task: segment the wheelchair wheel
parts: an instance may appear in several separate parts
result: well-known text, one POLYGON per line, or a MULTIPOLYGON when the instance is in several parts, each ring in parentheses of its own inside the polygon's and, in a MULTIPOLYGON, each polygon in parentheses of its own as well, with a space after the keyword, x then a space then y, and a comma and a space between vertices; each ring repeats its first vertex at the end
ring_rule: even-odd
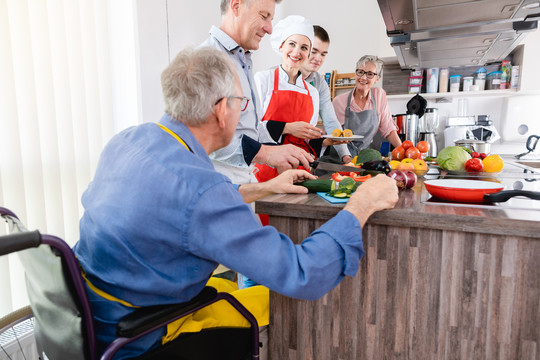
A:
POLYGON ((38 359, 33 333, 33 314, 29 305, 8 314, 0 319, 0 359, 38 359))

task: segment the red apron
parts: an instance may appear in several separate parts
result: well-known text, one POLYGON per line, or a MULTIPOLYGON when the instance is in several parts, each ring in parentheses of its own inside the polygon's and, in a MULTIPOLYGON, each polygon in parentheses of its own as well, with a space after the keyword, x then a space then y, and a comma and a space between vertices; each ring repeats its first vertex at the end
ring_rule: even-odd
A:
MULTIPOLYGON (((307 94, 303 94, 295 91, 279 90, 279 66, 274 73, 274 88, 270 102, 262 121, 269 120, 279 121, 287 123, 302 121, 310 123, 314 111, 312 99, 306 83, 302 78, 307 94)), ((265 182, 279 175, 276 169, 264 164, 254 164, 258 170, 255 174, 256 179, 260 182, 265 182)), ((305 139, 298 138, 287 133, 283 138, 282 144, 292 144, 301 148, 310 153, 317 159, 317 156, 315 152, 305 139)))

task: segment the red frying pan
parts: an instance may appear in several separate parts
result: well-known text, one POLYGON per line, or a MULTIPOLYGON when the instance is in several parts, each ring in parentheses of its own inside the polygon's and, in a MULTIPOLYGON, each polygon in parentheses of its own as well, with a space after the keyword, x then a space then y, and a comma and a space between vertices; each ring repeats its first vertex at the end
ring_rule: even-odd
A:
POLYGON ((515 196, 524 196, 533 199, 540 200, 540 192, 520 190, 507 190, 503 191, 504 187, 502 184, 496 182, 475 180, 453 179, 437 179, 433 180, 425 180, 424 184, 428 192, 434 197, 449 201, 475 203, 488 202, 504 202, 515 196))

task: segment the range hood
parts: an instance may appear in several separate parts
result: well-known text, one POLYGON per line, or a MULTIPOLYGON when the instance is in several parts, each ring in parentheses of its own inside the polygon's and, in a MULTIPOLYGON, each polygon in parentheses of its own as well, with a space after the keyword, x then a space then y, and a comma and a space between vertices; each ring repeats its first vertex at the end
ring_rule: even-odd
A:
POLYGON ((388 0, 377 0, 387 29, 391 45, 395 51, 402 69, 459 66, 478 66, 502 60, 521 42, 528 32, 536 30, 540 16, 540 0, 388 0))

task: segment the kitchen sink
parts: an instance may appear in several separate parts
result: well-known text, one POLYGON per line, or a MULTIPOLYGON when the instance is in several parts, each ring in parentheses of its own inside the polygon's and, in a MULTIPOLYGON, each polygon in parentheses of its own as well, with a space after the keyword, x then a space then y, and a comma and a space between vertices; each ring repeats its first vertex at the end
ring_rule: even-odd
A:
POLYGON ((516 163, 526 166, 538 169, 540 169, 540 160, 529 160, 527 161, 516 161, 516 163))

